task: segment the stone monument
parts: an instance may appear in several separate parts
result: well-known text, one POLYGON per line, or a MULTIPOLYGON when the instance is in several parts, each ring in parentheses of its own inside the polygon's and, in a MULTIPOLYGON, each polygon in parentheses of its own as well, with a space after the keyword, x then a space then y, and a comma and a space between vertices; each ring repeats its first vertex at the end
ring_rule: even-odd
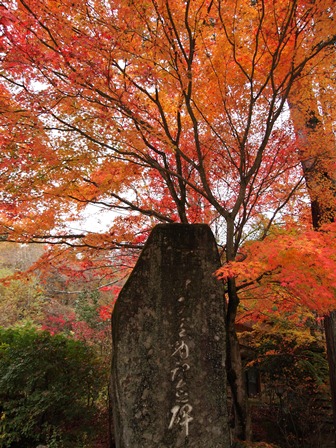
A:
POLYGON ((224 297, 223 285, 213 276, 214 272, 220 265, 219 256, 213 235, 208 225, 162 224, 153 229, 133 271, 121 292, 114 309, 112 319, 113 352, 112 369, 112 400, 116 448, 226 448, 230 447, 226 403, 224 297))

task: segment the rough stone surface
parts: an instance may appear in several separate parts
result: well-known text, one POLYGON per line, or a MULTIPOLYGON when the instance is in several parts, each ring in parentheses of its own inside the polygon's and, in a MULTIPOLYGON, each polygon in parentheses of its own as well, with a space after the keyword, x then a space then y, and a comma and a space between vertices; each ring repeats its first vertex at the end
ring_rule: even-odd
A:
POLYGON ((112 377, 114 428, 117 448, 226 448, 230 446, 226 407, 225 374, 225 344, 223 286, 212 275, 219 266, 219 257, 213 234, 207 225, 168 224, 155 226, 130 277, 120 294, 112 316, 113 354, 112 377))

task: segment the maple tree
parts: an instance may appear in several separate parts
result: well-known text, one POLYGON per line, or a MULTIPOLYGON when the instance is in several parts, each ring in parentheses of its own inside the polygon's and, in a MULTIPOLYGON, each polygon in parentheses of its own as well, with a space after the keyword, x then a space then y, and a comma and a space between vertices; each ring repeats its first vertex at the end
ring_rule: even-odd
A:
POLYGON ((47 331, 53 335, 62 334, 93 346, 103 359, 106 366, 110 365, 111 343, 110 326, 109 321, 114 303, 121 288, 123 271, 120 266, 113 266, 118 272, 113 272, 108 264, 109 260, 104 256, 100 256, 100 263, 82 258, 78 260, 68 257, 67 262, 71 262, 71 269, 64 264, 64 248, 60 251, 62 255, 61 261, 58 252, 54 251, 52 258, 50 252, 44 251, 41 245, 21 245, 17 243, 3 243, 0 247, 0 292, 1 300, 0 307, 1 313, 0 326, 4 328, 22 326, 28 323, 47 331))
MULTIPOLYGON (((2 155, 0 167, 2 180, 0 233, 3 240, 61 243, 83 252, 85 248, 118 249, 140 247, 153 225, 158 222, 206 222, 214 227, 226 263, 232 263, 239 255, 240 246, 263 216, 267 221, 264 227, 265 235, 278 216, 284 217, 305 209, 307 205, 302 199, 304 187, 300 156, 288 112, 288 100, 298 82, 318 70, 335 42, 332 1, 309 2, 302 0, 273 1, 169 0, 137 2, 120 0, 102 2, 79 0, 74 9, 72 1, 7 0, 1 2, 0 72, 0 118, 2 155), (88 203, 116 213, 107 232, 75 231, 68 225, 88 203)), ((227 276, 228 375, 235 407, 236 433, 241 439, 249 436, 248 412, 238 343, 234 325, 240 299, 235 276, 227 276)))
POLYGON ((281 226, 273 229, 266 238, 260 241, 248 241, 241 250, 245 259, 225 264, 218 271, 219 277, 234 277, 240 295, 241 305, 239 312, 239 319, 243 321, 258 322, 281 322, 288 321, 300 326, 317 319, 321 321, 323 316, 335 308, 336 262, 336 227, 335 223, 324 225, 319 233, 292 223, 289 227, 281 226))
MULTIPOLYGON (((291 337, 301 347, 310 342, 314 333, 319 333, 319 337, 314 338, 324 345, 323 322, 327 319, 330 334, 334 334, 332 318, 335 309, 336 263, 336 223, 324 224, 318 232, 314 230, 305 223, 291 222, 286 225, 274 226, 265 239, 246 242, 241 249, 241 259, 224 264, 218 272, 219 277, 234 278, 240 299, 236 322, 257 330, 253 334, 251 346, 257 348, 258 334, 268 338, 288 340, 286 333, 289 329, 295 329, 291 337)), ((308 394, 309 400, 320 400, 319 393, 323 391, 326 403, 335 392, 332 381, 335 352, 328 347, 329 370, 331 379, 330 383, 324 378, 324 386, 317 395, 309 383, 301 382, 301 390, 295 387, 295 381, 281 368, 282 374, 296 391, 297 396, 293 403, 289 404, 291 423, 302 421, 302 415, 307 411, 307 416, 303 420, 307 422, 316 415, 313 410, 303 406, 308 394)), ((293 354, 290 349, 286 354, 281 353, 281 345, 274 344, 272 348, 263 359, 254 358, 253 362, 264 372, 281 366, 281 356, 288 361, 293 354)), ((311 426, 318 432, 321 428, 317 425, 308 426, 309 443, 313 446, 318 446, 312 440, 311 426)), ((289 430, 288 421, 274 422, 279 425, 283 431, 289 430)), ((259 417, 252 408, 252 418, 255 425, 259 417)), ((240 335, 243 346, 246 347, 246 340, 240 335)), ((325 323, 325 333, 328 338, 328 329, 325 323)), ((304 359, 305 354, 301 353, 299 359, 304 359)), ((262 375, 263 381, 267 381, 267 376, 262 375)), ((294 394, 284 398, 290 400, 294 394)), ((322 364, 327 365, 325 357, 322 364)), ((279 397, 275 406, 279 406, 279 397)), ((332 437, 335 432, 329 430, 332 437)), ((269 408, 265 416, 270 413, 269 408)), ((281 387, 283 391, 288 389, 281 387)))

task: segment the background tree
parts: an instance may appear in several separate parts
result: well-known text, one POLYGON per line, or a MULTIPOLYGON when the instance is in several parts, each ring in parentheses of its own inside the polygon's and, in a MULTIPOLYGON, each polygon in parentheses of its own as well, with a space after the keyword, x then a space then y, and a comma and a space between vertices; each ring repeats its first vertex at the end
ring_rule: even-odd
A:
POLYGON ((53 336, 46 332, 39 331, 32 327, 25 326, 20 328, 0 329, 0 390, 1 404, 0 413, 1 447, 34 447, 40 443, 56 447, 84 446, 90 437, 90 446, 96 446, 91 434, 96 434, 92 425, 97 424, 99 397, 107 380, 107 375, 94 351, 82 342, 72 340, 61 335, 53 336))
MULTIPOLYGON (((55 262, 51 265, 40 260, 32 263, 42 252, 33 245, 21 245, 17 243, 3 243, 0 247, 0 265, 8 267, 0 269, 0 275, 4 276, 0 284, 1 338, 0 345, 11 353, 11 358, 4 356, 1 374, 4 378, 3 393, 1 401, 6 410, 1 417, 4 422, 1 432, 0 446, 19 446, 31 444, 35 447, 38 440, 55 448, 76 444, 99 447, 107 444, 108 403, 107 382, 111 359, 111 351, 110 318, 114 297, 118 292, 118 286, 112 281, 99 289, 99 279, 104 277, 103 272, 97 277, 97 265, 93 276, 89 264, 82 259, 68 269, 60 265, 58 274, 55 262), (69 383, 70 363, 61 357, 73 357, 72 349, 63 348, 63 344, 83 352, 83 356, 76 356, 71 361, 73 368, 81 374, 89 376, 78 396, 84 401, 87 396, 86 385, 90 384, 95 395, 94 404, 83 410, 88 418, 77 420, 78 415, 74 407, 78 407, 78 402, 66 400, 62 397, 63 393, 71 396, 72 392, 62 391, 69 383), (50 379, 51 385, 41 382, 36 390, 26 382, 30 371, 26 364, 30 363, 36 378, 42 378, 47 374, 50 379), (20 411, 17 416, 12 410, 18 405, 18 396, 25 395, 26 400, 20 401, 20 411), (62 287, 55 291, 56 281, 58 277, 62 277, 62 287), (98 380, 91 384, 92 368, 98 380), (53 412, 51 408, 56 397, 58 401, 53 412), (87 371, 88 357, 90 358, 90 372, 87 371), (12 385, 19 378, 14 392, 12 385), (23 272, 17 271, 19 267, 27 269, 23 272), (59 368, 58 362, 62 363, 63 370, 59 368), (48 369, 56 369, 52 375, 48 369), (43 345, 41 356, 39 344, 43 345), (42 334, 41 329, 49 332, 42 334), (59 413, 67 414, 63 418, 59 413), (12 394, 7 393, 10 387, 12 394), (33 263, 34 269, 28 264, 33 263), (53 388, 53 393, 47 389, 53 388), (95 428, 90 427, 94 422, 95 428)), ((80 402, 78 411, 82 412, 80 402)))
POLYGON ((299 319, 292 316, 293 321, 275 319, 267 324, 256 325, 255 330, 243 338, 245 344, 248 343, 249 347, 253 349, 254 357, 247 365, 247 369, 257 369, 261 380, 262 407, 258 401, 252 411, 257 437, 277 444, 282 447, 311 447, 324 446, 333 440, 331 409, 328 405, 329 392, 328 383, 328 367, 325 350, 320 331, 313 332, 310 326, 299 323, 299 319))
MULTIPOLYGON (((281 212, 282 218, 292 211, 302 185, 302 175, 299 169, 300 160, 285 111, 288 97, 295 83, 323 61, 325 53, 334 43, 332 0, 324 0, 313 3, 301 0, 280 2, 231 0, 187 1, 148 1, 140 5, 123 0, 107 2, 80 0, 74 12, 72 1, 48 2, 21 0, 1 3, 1 106, 2 152, 3 207, 1 213, 1 235, 6 240, 61 242, 66 245, 108 248, 137 247, 144 239, 148 230, 157 222, 206 222, 213 225, 224 250, 223 258, 228 264, 236 259, 240 245, 262 213, 267 212, 266 232, 281 212), (65 222, 87 203, 128 214, 114 218, 112 227, 104 234, 71 231, 65 222)), ((235 409, 235 427, 237 436, 244 439, 249 435, 248 412, 238 344, 234 326, 239 300, 235 277, 227 276, 228 375, 235 409)))
MULTIPOLYGON (((290 102, 292 119, 297 138, 301 161, 311 203, 311 211, 313 226, 318 232, 324 224, 335 221, 336 211, 336 179, 335 175, 336 161, 335 114, 332 106, 335 102, 335 91, 333 87, 334 81, 335 65, 332 51, 328 51, 325 56, 323 63, 302 80, 300 89, 296 88, 292 93, 290 102), (331 83, 325 83, 326 77, 320 75, 331 68, 333 71, 331 83)), ((329 370, 334 412, 334 426, 336 435, 336 334, 336 316, 335 307, 330 307, 324 319, 325 325, 326 339, 328 350, 329 370)))
MULTIPOLYGON (((43 310, 45 303, 43 291, 37 278, 29 275, 29 278, 19 280, 7 281, 3 286, 0 282, 0 326, 7 327, 19 323, 23 324, 29 322, 36 322, 41 323, 43 320, 43 310)), ((0 269, 0 281, 3 277, 7 278, 14 273, 8 269, 0 269)))

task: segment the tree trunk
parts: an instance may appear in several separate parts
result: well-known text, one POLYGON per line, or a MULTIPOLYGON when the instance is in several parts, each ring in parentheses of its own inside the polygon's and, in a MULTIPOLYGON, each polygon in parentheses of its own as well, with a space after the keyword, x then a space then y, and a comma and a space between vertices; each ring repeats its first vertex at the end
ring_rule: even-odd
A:
POLYGON ((333 413, 334 423, 335 445, 336 447, 336 311, 332 311, 328 316, 325 316, 324 321, 325 330, 329 370, 330 385, 332 398, 333 413))
POLYGON ((226 323, 227 339, 227 373, 228 383, 230 387, 233 412, 233 437, 240 440, 251 440, 251 419, 248 402, 244 371, 241 358, 240 346, 237 336, 235 325, 236 316, 239 299, 236 290, 235 279, 229 279, 228 284, 228 294, 229 298, 226 323))
MULTIPOLYGON (((334 221, 336 213, 335 206, 336 187, 335 181, 326 171, 322 170, 317 156, 312 165, 305 169, 305 162, 302 163, 308 189, 311 195, 311 203, 312 221, 314 229, 318 231, 322 224, 334 221), (323 190, 327 200, 314 192, 313 184, 319 184, 323 185, 323 190)), ((328 316, 324 316, 324 325, 325 329, 328 358, 329 373, 334 425, 335 445, 336 447, 336 311, 331 311, 328 316)), ((309 122, 306 123, 307 133, 313 134, 320 120, 315 120, 313 125, 309 122)), ((314 113, 309 115, 316 117, 314 113)))
MULTIPOLYGON (((310 83, 307 87, 310 92, 310 100, 303 108, 300 101, 291 100, 289 102, 292 119, 297 136, 300 143, 301 163, 311 201, 312 225, 317 232, 324 223, 333 222, 336 216, 336 181, 335 174, 330 167, 334 166, 329 162, 334 159, 335 147, 335 140, 332 132, 327 130, 323 121, 323 117, 318 113, 318 107, 316 95, 310 83), (328 134, 330 134, 330 138, 322 138, 328 134), (319 147, 321 141, 323 146, 319 147)), ((331 311, 329 315, 324 316, 324 321, 328 358, 329 372, 334 424, 335 442, 336 447, 336 311, 331 311)))

